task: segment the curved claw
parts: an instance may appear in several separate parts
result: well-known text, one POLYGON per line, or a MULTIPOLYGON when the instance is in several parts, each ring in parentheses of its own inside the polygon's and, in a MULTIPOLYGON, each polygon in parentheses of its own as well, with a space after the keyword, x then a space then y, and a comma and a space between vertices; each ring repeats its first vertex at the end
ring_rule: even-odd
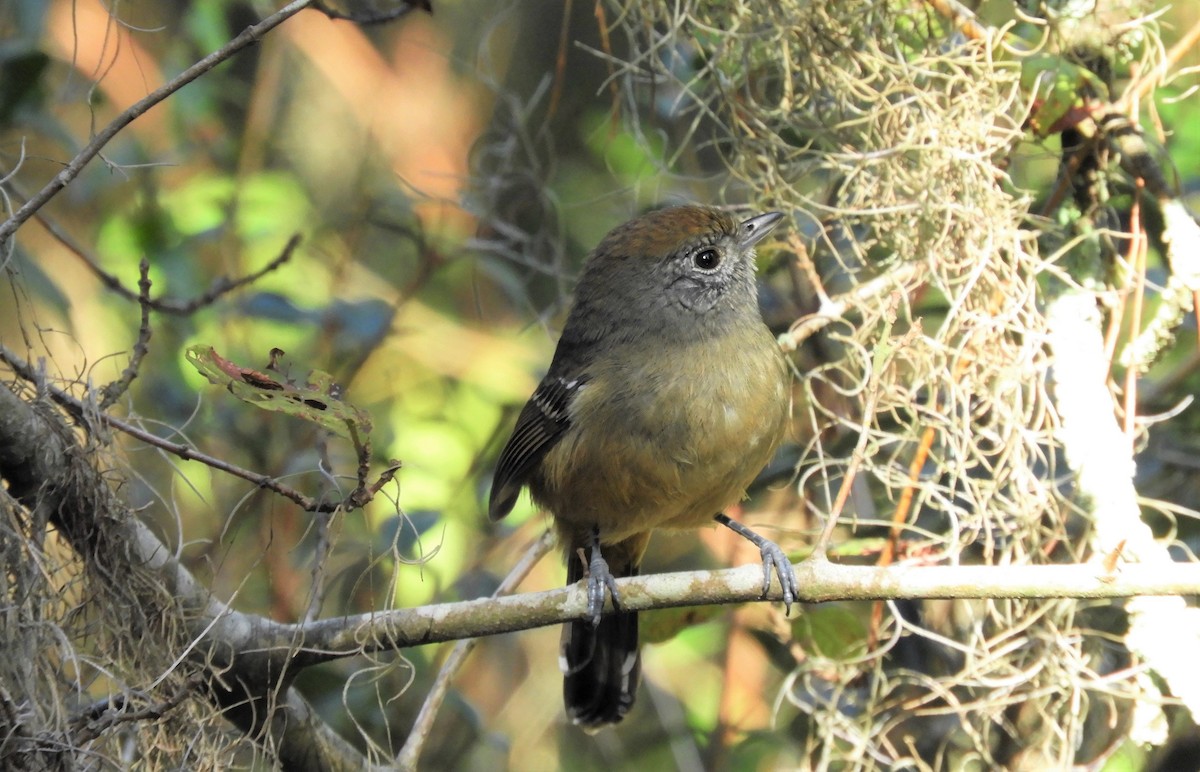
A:
POLYGON ((601 553, 598 529, 593 533, 593 542, 588 567, 589 574, 587 586, 588 612, 594 625, 599 625, 604 607, 606 591, 611 596, 614 608, 620 609, 620 599, 615 580, 607 564, 601 553))
POLYGON ((763 589, 764 596, 768 593, 770 586, 772 569, 778 575, 783 595, 783 601, 785 605, 785 615, 790 615, 790 607, 798 594, 798 581, 793 567, 783 550, 776 543, 763 539, 764 543, 759 545, 762 557, 764 578, 763 589))
POLYGON ((758 547, 762 556, 764 579, 762 592, 764 596, 769 593, 772 569, 779 576, 785 607, 785 614, 790 614, 790 607, 798 595, 798 581, 793 567, 782 548, 720 512, 714 519, 750 541, 758 547))

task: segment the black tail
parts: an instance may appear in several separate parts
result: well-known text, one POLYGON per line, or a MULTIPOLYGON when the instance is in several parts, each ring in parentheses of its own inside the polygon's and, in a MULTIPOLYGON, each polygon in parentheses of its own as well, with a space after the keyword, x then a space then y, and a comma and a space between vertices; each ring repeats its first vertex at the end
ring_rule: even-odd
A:
MULTIPOLYGON (((561 647, 561 665, 564 671, 564 700, 567 714, 574 723, 586 729, 597 729, 620 721, 633 705, 640 676, 640 661, 637 614, 631 611, 603 616, 597 626, 590 619, 571 622, 564 626, 561 647)), ((583 579, 585 570, 582 561, 568 559, 568 585, 583 579)), ((639 572, 638 565, 609 565, 614 577, 636 576, 639 572)))

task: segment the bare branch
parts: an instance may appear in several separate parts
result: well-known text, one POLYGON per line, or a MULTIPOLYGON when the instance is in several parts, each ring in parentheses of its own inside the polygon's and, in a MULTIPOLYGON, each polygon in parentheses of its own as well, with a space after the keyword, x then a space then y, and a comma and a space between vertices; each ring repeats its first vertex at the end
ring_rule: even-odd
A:
MULTIPOLYGON (((255 282, 264 276, 276 270, 289 261, 300 241, 300 234, 293 235, 278 255, 261 268, 246 275, 234 278, 218 277, 205 293, 187 300, 167 298, 141 298, 140 292, 135 292, 123 284, 118 277, 102 268, 98 258, 76 240, 60 225, 43 211, 39 211, 33 216, 61 245, 83 262, 84 266, 107 288, 126 300, 136 301, 159 313, 178 315, 187 315, 212 304, 225 295, 255 282)), ((16 193, 20 193, 19 189, 9 183, 16 193)))
MULTIPOLYGON (((397 765, 404 770, 415 770, 422 750, 432 728, 434 719, 446 696, 451 681, 476 645, 477 638, 460 640, 445 661, 426 698, 405 743, 397 757, 397 765)), ((553 541, 550 532, 546 531, 530 547, 492 594, 493 598, 511 594, 530 571, 552 547, 553 541)))
POLYGON ((105 127, 48 183, 22 206, 6 221, 0 224, 0 246, 8 241, 22 225, 51 199, 77 177, 90 161, 123 129, 141 115, 185 86, 242 50, 258 42, 264 35, 284 21, 312 4, 314 0, 295 0, 283 8, 244 30, 223 47, 205 57, 124 111, 105 127))
MULTIPOLYGON (((795 565, 800 588, 797 600, 808 604, 839 600, 921 599, 984 599, 1109 598, 1186 595, 1200 593, 1200 564, 1180 563, 1130 564, 1110 574, 1100 564, 1023 566, 1019 572, 1005 566, 928 566, 896 565, 884 568, 844 565, 813 559, 795 565)), ((359 654, 553 625, 588 616, 586 592, 581 585, 561 589, 496 598, 487 598, 318 621, 298 627, 294 636, 304 644, 295 656, 297 664, 305 666, 359 654)), ((763 597, 761 564, 752 564, 730 569, 657 574, 616 580, 624 610, 631 611, 755 602, 782 602, 782 595, 777 586, 763 597)))
MULTIPOLYGON (((385 485, 392 480, 399 468, 399 464, 391 464, 381 472, 378 479, 367 488, 357 487, 341 501, 330 501, 306 495, 270 476, 249 470, 198 450, 189 445, 164 439, 131 423, 105 413, 89 412, 84 402, 61 389, 43 383, 39 384, 52 401, 61 406, 77 419, 84 420, 86 415, 91 415, 108 426, 183 459, 197 461, 218 470, 248 481, 261 488, 272 491, 294 502, 305 511, 326 513, 344 509, 356 509, 366 504, 385 485)), ((39 381, 38 375, 31 366, 0 343, 0 360, 10 366, 19 377, 31 382, 39 381)))
POLYGON ((149 263, 144 257, 139 263, 139 286, 138 301, 141 313, 138 335, 130 361, 119 379, 101 389, 99 407, 103 411, 110 407, 127 391, 133 380, 137 377, 142 360, 148 352, 148 346, 152 331, 150 324, 150 301, 149 294, 152 284, 149 278, 149 263))
POLYGON ((268 619, 236 612, 213 597, 114 493, 61 415, 43 403, 27 403, 8 388, 0 388, 0 474, 12 495, 28 509, 43 511, 97 577, 122 577, 113 590, 129 594, 130 607, 149 612, 150 618, 178 620, 181 633, 172 637, 166 624, 158 643, 205 678, 208 698, 250 737, 262 741, 262 731, 284 767, 298 769, 359 768, 364 760, 307 706, 302 697, 287 685, 293 673, 278 665, 288 629, 268 619))

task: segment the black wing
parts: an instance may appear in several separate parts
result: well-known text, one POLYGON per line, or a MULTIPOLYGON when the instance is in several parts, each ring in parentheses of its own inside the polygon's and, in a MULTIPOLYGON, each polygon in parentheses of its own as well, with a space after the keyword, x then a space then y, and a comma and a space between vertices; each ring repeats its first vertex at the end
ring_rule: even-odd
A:
POLYGON ((503 518, 512 508, 532 469, 556 443, 570 426, 568 407, 585 382, 583 378, 568 379, 548 376, 544 379, 521 411, 512 435, 502 450, 494 476, 489 502, 489 518, 493 521, 503 518))

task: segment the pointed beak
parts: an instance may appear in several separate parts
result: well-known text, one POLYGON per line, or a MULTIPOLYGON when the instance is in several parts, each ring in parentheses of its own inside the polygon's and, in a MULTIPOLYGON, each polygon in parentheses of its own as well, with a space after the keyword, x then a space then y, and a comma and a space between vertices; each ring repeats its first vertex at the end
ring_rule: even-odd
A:
POLYGON ((744 248, 748 248, 756 244, 774 229, 784 219, 784 214, 780 212, 771 212, 749 218, 740 224, 739 244, 744 248))

